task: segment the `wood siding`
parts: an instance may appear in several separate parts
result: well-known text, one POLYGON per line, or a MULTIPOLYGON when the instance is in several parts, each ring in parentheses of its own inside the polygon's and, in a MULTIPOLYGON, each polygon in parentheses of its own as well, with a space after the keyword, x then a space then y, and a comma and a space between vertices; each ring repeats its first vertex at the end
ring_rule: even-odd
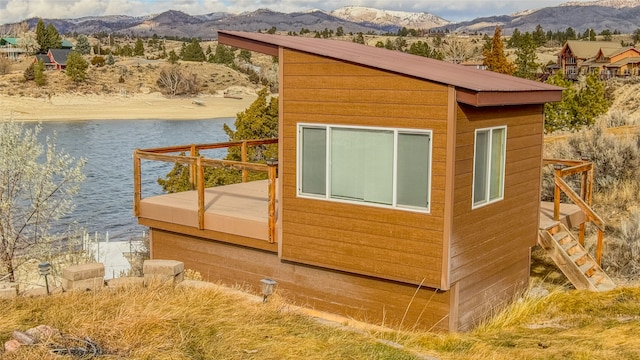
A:
POLYGON ((156 229, 151 229, 151 245, 154 259, 176 259, 185 263, 185 268, 198 271, 206 281, 220 282, 230 286, 239 286, 245 290, 259 293, 259 281, 266 277, 277 280, 277 293, 295 304, 320 310, 339 314, 359 320, 395 328, 410 328, 448 330, 449 320, 450 292, 441 292, 434 289, 331 270, 280 261, 277 254, 259 250, 156 229))
POLYGON ((282 258, 286 260, 325 268, 437 288, 441 286, 443 246, 443 234, 445 171, 448 90, 446 86, 357 65, 285 49, 281 53, 281 121, 280 136, 281 156, 280 179, 282 186, 280 221, 282 258), (431 208, 429 214, 354 204, 348 204, 322 200, 298 198, 296 189, 297 123, 311 123, 420 129, 433 130, 431 208))
POLYGON ((523 289, 528 285, 530 258, 530 248, 536 244, 539 218, 543 131, 543 105, 534 105, 478 109, 460 104, 457 111, 456 134, 453 227, 450 243, 450 281, 457 285, 457 329, 464 330, 473 325, 500 305, 512 300, 514 293, 523 289), (505 125, 507 131, 504 199, 472 210, 472 190, 475 129, 505 125))

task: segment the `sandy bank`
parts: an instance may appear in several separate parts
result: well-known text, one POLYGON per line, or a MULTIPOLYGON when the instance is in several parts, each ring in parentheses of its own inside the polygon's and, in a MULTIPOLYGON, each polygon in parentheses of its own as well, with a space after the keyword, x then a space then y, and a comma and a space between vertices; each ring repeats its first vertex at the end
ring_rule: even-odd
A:
POLYGON ((201 96, 190 98, 167 98, 158 93, 136 94, 126 96, 112 95, 101 96, 95 95, 70 94, 56 95, 49 98, 35 98, 0 95, 0 119, 7 119, 12 118, 19 121, 48 121, 95 120, 154 119, 179 120, 189 120, 228 117, 233 117, 250 106, 252 102, 256 99, 256 95, 242 95, 242 99, 225 98, 221 96, 201 96))

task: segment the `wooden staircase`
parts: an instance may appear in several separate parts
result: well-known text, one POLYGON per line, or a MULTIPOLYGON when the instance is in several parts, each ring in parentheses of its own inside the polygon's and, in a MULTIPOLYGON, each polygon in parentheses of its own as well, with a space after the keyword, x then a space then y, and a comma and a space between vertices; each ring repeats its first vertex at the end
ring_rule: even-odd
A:
POLYGON ((541 247, 546 250, 551 258, 562 272, 577 289, 586 289, 598 292, 612 290, 617 286, 613 282, 564 224, 558 222, 549 228, 539 230, 539 234, 538 241, 541 247))

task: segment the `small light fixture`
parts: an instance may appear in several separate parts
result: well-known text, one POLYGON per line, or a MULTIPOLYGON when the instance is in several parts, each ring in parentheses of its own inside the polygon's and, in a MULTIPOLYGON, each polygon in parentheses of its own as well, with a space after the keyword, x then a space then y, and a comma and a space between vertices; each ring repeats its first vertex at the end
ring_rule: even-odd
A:
POLYGON ((262 289, 263 299, 263 303, 266 303, 267 301, 268 296, 272 295, 274 290, 275 285, 277 285, 277 281, 267 278, 260 280, 262 289))
POLYGON ((43 262, 38 265, 39 274, 45 278, 45 283, 48 296, 50 293, 48 281, 48 274, 49 276, 51 270, 51 266, 49 262, 43 262))

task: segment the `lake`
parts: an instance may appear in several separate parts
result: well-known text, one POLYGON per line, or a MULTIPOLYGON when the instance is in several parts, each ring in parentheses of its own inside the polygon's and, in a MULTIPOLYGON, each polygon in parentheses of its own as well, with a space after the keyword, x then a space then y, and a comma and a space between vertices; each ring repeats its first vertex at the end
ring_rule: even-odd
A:
MULTIPOLYGON (((66 229, 74 220, 91 234, 98 232, 102 238, 108 231, 110 240, 124 241, 141 235, 146 228, 137 224, 137 220, 133 214, 133 167, 132 154, 134 149, 176 145, 210 143, 227 141, 228 137, 223 130, 223 124, 233 125, 235 118, 221 118, 206 120, 133 120, 129 121, 115 120, 92 121, 42 122, 41 138, 56 134, 58 150, 63 149, 76 158, 83 157, 87 160, 84 170, 86 178, 74 200, 76 208, 73 214, 60 225, 59 230, 66 229)), ((145 161, 142 165, 143 197, 162 193, 161 187, 157 183, 157 177, 164 177, 172 168, 173 164, 145 161)), ((220 149, 215 156, 225 157, 226 151, 220 149)), ((207 153, 207 157, 213 157, 212 153, 207 153)))

